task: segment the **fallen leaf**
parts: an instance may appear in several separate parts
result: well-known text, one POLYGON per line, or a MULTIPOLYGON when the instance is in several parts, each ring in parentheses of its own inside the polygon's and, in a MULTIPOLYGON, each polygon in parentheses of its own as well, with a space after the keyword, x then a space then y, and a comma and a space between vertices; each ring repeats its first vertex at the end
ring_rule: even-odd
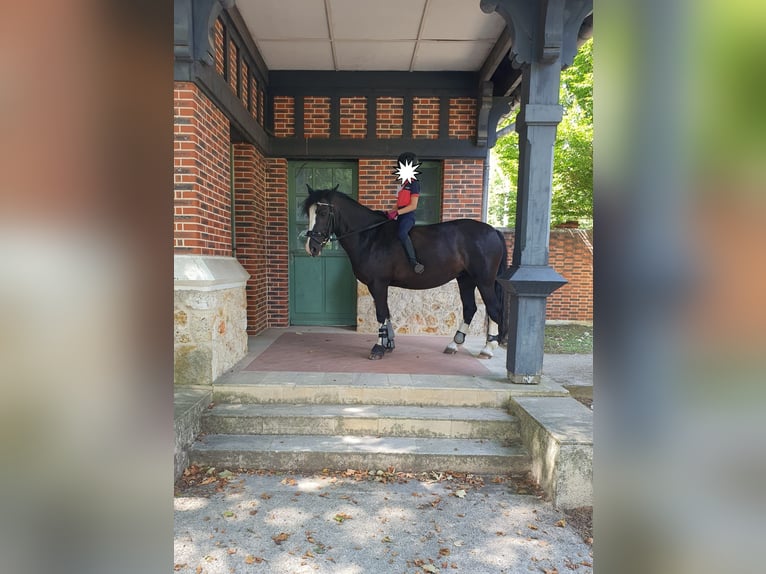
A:
POLYGON ((392 540, 389 536, 385 536, 382 540, 383 543, 391 543, 392 541, 392 540))
POLYGON ((245 558, 244 560, 246 564, 262 563, 264 560, 263 558, 254 556, 250 554, 248 554, 245 558))
POLYGON ((236 514, 232 511, 224 511, 223 514, 224 517, 234 517, 235 515, 236 514))
POLYGON ((462 489, 458 489, 460 490, 455 491, 454 495, 459 498, 465 498, 466 494, 466 491, 462 489))
POLYGON ((528 528, 532 530, 537 531, 538 529, 538 527, 532 524, 528 524, 528 528))
POLYGON ((187 566, 187 563, 179 564, 178 563, 174 565, 174 571, 178 571, 187 566))
POLYGON ((334 516, 334 520, 340 523, 344 522, 346 520, 352 519, 352 516, 349 515, 345 513, 339 513, 334 516))
POLYGON ((565 519, 561 519, 555 523, 555 526, 559 527, 563 527, 562 528, 566 526, 566 521, 565 519))
POLYGON ((201 574, 203 570, 204 569, 200 566, 196 566, 198 567, 195 570, 196 574, 201 574))
POLYGON ((230 548, 228 549, 227 550, 228 554, 231 555, 236 554, 237 550, 236 548, 230 548))
POLYGON ((287 540, 290 536, 290 534, 282 532, 277 535, 272 537, 272 539, 277 545, 281 545, 281 543, 287 540))
POLYGON ((289 477, 282 480, 281 484, 292 486, 296 486, 297 482, 294 478, 289 477))
POLYGON ((219 478, 227 479, 232 477, 236 475, 228 470, 224 470, 217 474, 219 478))
POLYGON ((266 493, 262 493, 259 497, 263 500, 268 500, 272 497, 270 494, 266 493))
POLYGON ((439 555, 442 556, 446 556, 450 555, 451 552, 449 548, 444 547, 439 549, 439 555))
POLYGON ((435 574, 439 572, 439 571, 434 565, 430 564, 426 564, 420 567, 425 571, 431 574, 435 574))
POLYGON ((465 544, 464 543, 462 540, 458 540, 453 543, 455 547, 461 547, 465 544))

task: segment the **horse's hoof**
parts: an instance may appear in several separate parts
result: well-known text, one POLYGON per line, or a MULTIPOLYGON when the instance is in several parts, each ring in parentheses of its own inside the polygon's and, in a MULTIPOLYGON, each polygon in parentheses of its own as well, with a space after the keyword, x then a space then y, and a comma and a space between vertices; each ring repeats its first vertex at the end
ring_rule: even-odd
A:
POLYGON ((453 355, 451 354, 456 354, 458 349, 456 344, 455 343, 451 343, 442 351, 446 354, 453 355))
POLYGON ((386 351, 386 350, 383 346, 376 344, 371 350, 369 357, 370 360, 378 360, 382 359, 386 351))
POLYGON ((486 351, 482 350, 479 354, 477 358, 482 359, 490 359, 494 357, 493 353, 486 351))

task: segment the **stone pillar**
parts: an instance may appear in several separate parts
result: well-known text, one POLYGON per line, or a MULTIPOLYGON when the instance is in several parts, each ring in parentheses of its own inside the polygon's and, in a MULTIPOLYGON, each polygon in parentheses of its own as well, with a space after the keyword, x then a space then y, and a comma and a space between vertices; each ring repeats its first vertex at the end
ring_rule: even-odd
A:
POLYGON ((510 57, 514 66, 522 69, 522 88, 521 107, 516 122, 520 145, 515 240, 511 265, 500 281, 505 291, 507 325, 509 337, 506 363, 509 379, 514 383, 539 384, 542 371, 546 306, 546 297, 567 281, 548 265, 553 154, 557 124, 562 120, 562 107, 558 104, 561 68, 571 63, 577 49, 578 34, 583 21, 592 11, 592 0, 481 0, 481 9, 488 13, 496 10, 506 20, 512 39, 510 57))
POLYGON ((235 259, 230 257, 199 255, 174 255, 174 384, 209 385, 246 355, 248 342, 247 331, 247 312, 245 288, 249 275, 235 259))

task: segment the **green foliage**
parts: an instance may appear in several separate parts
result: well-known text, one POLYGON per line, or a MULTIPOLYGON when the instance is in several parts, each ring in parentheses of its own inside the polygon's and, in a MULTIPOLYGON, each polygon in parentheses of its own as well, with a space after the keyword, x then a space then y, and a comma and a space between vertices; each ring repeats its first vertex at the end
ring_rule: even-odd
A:
MULTIPOLYGON (((560 100, 564 110, 564 116, 557 130, 557 137, 554 149, 554 168, 551 207, 551 225, 555 226, 571 220, 577 221, 586 228, 592 224, 593 152, 593 75, 592 52, 593 40, 589 39, 581 48, 570 67, 562 71, 561 80, 560 100)), ((518 166, 518 134, 514 132, 499 139, 492 151, 490 188, 488 211, 490 224, 506 227, 515 225, 516 197, 518 166)))

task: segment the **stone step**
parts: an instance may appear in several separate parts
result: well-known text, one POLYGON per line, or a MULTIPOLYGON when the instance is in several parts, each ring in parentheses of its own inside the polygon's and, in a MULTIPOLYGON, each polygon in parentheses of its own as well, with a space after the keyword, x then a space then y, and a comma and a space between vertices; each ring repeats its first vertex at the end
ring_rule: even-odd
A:
POLYGON ((376 437, 342 436, 268 435, 242 435, 218 434, 204 436, 192 445, 189 453, 190 463, 225 468, 264 469, 295 472, 317 472, 323 469, 386 469, 390 467, 403 472, 447 471, 481 474, 499 474, 528 471, 530 467, 530 457, 523 447, 516 443, 504 445, 494 441, 471 439, 376 437))
POLYGON ((471 407, 427 407, 367 405, 216 404, 213 408, 205 411, 202 423, 203 432, 213 434, 271 434, 380 436, 450 438, 482 438, 506 441, 520 439, 518 420, 503 409, 471 407))

